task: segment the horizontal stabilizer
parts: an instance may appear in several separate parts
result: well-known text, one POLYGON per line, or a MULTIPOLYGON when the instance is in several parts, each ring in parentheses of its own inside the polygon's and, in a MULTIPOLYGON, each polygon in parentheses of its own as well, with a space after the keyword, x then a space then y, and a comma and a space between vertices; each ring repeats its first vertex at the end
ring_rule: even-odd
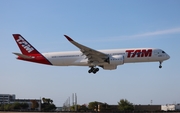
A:
POLYGON ((30 56, 24 55, 20 53, 12 53, 22 58, 27 59, 34 59, 30 56))

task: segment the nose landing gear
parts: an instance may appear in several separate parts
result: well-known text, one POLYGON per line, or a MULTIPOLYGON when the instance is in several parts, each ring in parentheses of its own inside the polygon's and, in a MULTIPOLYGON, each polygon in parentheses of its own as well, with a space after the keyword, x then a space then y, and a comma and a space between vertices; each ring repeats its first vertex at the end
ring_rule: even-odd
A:
POLYGON ((160 63, 159 68, 162 68, 162 62, 158 62, 160 63))
POLYGON ((99 71, 99 68, 92 67, 87 71, 90 73, 94 73, 94 74, 99 71))

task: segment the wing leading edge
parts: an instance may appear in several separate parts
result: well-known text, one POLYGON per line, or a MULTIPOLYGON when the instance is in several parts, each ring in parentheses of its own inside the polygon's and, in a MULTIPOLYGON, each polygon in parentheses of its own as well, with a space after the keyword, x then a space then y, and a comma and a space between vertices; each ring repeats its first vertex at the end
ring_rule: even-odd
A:
POLYGON ((87 59, 88 57, 88 61, 90 64, 97 65, 101 63, 107 63, 105 61, 109 56, 106 54, 101 52, 85 46, 81 44, 78 43, 69 37, 70 36, 64 35, 68 40, 69 41, 74 45, 80 49, 80 50, 83 54, 84 55, 85 55, 87 59))

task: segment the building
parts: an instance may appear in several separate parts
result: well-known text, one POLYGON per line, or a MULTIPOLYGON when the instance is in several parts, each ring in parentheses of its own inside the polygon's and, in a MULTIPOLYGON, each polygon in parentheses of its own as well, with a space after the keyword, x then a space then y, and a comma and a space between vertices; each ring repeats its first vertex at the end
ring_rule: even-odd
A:
POLYGON ((176 111, 180 111, 180 104, 176 104, 176 111))
POLYGON ((134 108, 135 111, 161 111, 161 105, 135 105, 134 108))
POLYGON ((41 100, 39 99, 40 100, 34 99, 16 99, 14 100, 13 100, 10 102, 11 104, 16 103, 27 103, 29 105, 28 110, 29 110, 33 109, 33 106, 35 105, 32 105, 37 103, 38 105, 37 109, 36 107, 35 110, 40 111, 41 111, 41 100))
POLYGON ((162 105, 161 108, 162 111, 180 111, 180 104, 165 104, 167 105, 162 105))
POLYGON ((9 94, 0 94, 0 104, 6 104, 21 103, 26 103, 30 106, 28 108, 30 111, 33 107, 33 104, 37 103, 38 104, 38 108, 36 108, 36 110, 41 111, 41 99, 16 99, 16 97, 13 93, 13 95, 9 94))
POLYGON ((13 100, 15 100, 15 95, 13 94, 14 95, 6 94, 0 94, 0 104, 8 104, 13 100))

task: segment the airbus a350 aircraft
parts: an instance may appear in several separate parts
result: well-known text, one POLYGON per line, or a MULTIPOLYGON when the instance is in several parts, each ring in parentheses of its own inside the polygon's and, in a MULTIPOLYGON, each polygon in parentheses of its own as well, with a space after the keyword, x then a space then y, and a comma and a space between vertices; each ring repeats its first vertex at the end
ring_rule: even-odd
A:
POLYGON ((122 65, 125 63, 148 62, 159 62, 159 68, 162 68, 162 62, 170 58, 170 56, 162 50, 161 49, 149 48, 141 48, 121 49, 100 50, 95 50, 91 48, 85 46, 75 41, 68 36, 64 35, 67 39, 67 40, 80 49, 80 51, 59 52, 41 53, 36 50, 32 45, 19 34, 13 34, 13 36, 22 53, 13 53, 18 56, 17 59, 32 62, 50 65, 59 66, 88 66, 91 68, 87 71, 90 73, 94 73, 94 74, 99 71, 99 67, 98 69, 97 66, 101 67, 106 70, 112 70, 116 69, 118 65, 122 65))

